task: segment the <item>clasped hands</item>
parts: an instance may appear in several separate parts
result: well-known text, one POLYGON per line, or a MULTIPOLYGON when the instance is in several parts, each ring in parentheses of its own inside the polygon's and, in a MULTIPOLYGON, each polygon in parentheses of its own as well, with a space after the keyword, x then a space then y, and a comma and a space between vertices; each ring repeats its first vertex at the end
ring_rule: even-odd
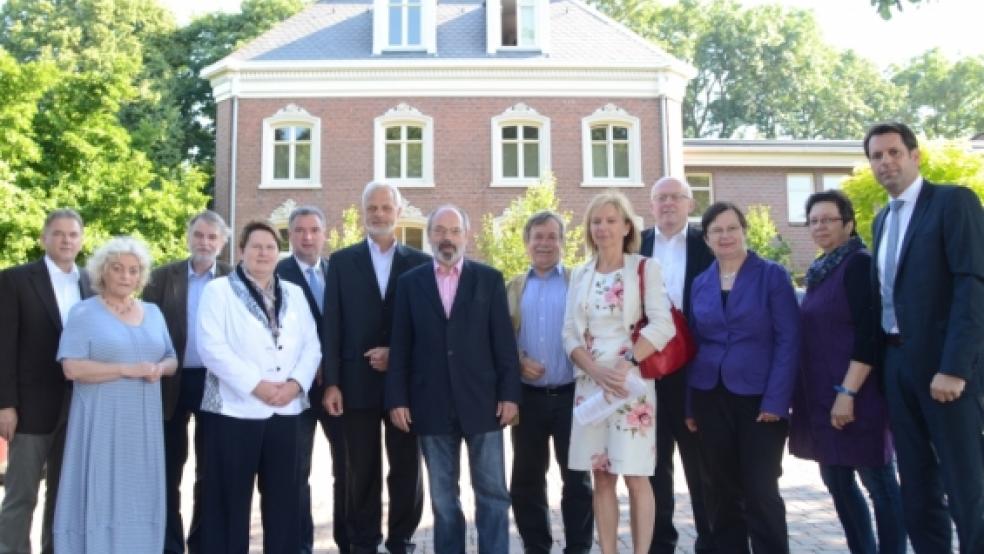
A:
POLYGON ((280 383, 263 380, 253 389, 252 394, 268 405, 276 407, 282 407, 288 404, 302 392, 302 388, 298 382, 292 379, 285 382, 280 383))
POLYGON ((123 373, 124 377, 142 379, 150 383, 154 383, 161 378, 163 369, 159 363, 151 362, 140 362, 133 364, 129 364, 124 367, 123 373))

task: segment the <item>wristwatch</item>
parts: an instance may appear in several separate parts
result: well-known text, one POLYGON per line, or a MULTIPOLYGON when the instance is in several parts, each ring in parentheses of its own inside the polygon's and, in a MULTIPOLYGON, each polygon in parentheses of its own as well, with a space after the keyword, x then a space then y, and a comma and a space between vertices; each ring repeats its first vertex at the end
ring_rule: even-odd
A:
POLYGON ((624 359, 635 366, 639 366, 639 361, 635 358, 633 349, 629 348, 624 355, 624 359))

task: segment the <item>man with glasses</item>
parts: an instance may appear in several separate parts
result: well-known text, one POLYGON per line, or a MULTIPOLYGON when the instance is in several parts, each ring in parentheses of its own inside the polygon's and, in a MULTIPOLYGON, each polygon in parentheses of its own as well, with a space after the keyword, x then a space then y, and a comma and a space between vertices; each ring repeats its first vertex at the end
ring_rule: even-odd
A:
MULTIPOLYGON (((684 406, 686 387, 686 375, 682 370, 657 381, 656 454, 657 463, 654 475, 650 478, 656 502, 656 519, 653 539, 650 549, 650 554, 670 554, 675 552, 678 535, 672 521, 674 510, 673 464, 674 444, 678 445, 691 500, 697 533, 695 553, 714 552, 702 494, 703 469, 695 435, 688 430, 685 423, 684 406)), ((690 290, 694 278, 708 267, 714 259, 699 229, 688 224, 688 217, 695 207, 691 190, 685 179, 668 176, 657 180, 651 190, 651 211, 657 223, 654 227, 643 231, 641 254, 660 260, 667 292, 673 305, 679 309, 689 318, 691 313, 690 290)))

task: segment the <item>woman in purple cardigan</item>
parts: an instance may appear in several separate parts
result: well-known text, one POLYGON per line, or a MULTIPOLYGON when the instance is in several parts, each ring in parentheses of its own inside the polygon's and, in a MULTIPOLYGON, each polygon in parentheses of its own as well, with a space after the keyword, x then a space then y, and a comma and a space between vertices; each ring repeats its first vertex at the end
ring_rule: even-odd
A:
POLYGON ((872 259, 855 230, 854 210, 848 198, 838 190, 812 194, 806 205, 812 239, 823 252, 807 271, 807 291, 801 306, 802 335, 800 372, 794 396, 789 445, 792 455, 818 461, 822 478, 830 493, 846 536, 848 547, 853 554, 905 554, 906 541, 899 485, 892 460, 893 449, 885 401, 873 375, 876 325, 870 278, 872 259), (867 504, 856 482, 856 473, 872 499, 878 530, 877 546, 867 504))
POLYGON ((691 288, 692 312, 690 323, 699 349, 688 370, 692 419, 687 419, 691 430, 696 430, 709 481, 704 494, 716 550, 720 552, 749 552, 749 540, 754 553, 782 554, 789 552, 784 503, 779 493, 778 482, 788 426, 787 422, 798 360, 799 328, 798 308, 789 275, 781 265, 765 260, 747 250, 745 238, 747 223, 742 211, 732 203, 718 202, 710 206, 701 218, 704 237, 716 258, 709 268, 697 276, 691 288))

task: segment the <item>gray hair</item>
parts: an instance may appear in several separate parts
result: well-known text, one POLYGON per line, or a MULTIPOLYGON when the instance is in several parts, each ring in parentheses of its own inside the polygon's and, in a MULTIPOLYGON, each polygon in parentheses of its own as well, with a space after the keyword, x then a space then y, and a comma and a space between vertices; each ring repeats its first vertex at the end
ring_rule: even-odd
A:
POLYGON ((650 197, 651 200, 655 198, 658 187, 666 183, 675 182, 680 184, 687 196, 687 197, 692 198, 693 196, 691 188, 687 180, 683 178, 672 176, 664 176, 659 179, 651 186, 650 197))
POLYGON ((564 239, 565 225, 563 220, 558 213, 549 210, 542 210, 532 215, 524 225, 523 236, 524 243, 529 243, 531 231, 533 227, 545 224, 551 220, 556 221, 559 227, 560 239, 562 243, 564 239))
POLYGON ((105 286, 104 277, 104 272, 107 264, 118 259, 124 255, 133 255, 138 261, 140 268, 140 279, 136 290, 139 292, 146 285, 149 275, 152 260, 146 244, 142 240, 129 236, 120 236, 111 238, 98 248, 88 260, 86 268, 91 280, 91 288, 97 292, 102 292, 105 286))
POLYGON ((186 232, 190 237, 192 229, 197 222, 202 221, 217 228, 226 240, 231 235, 231 230, 224 220, 221 215, 214 211, 207 209, 194 215, 187 221, 186 232))
POLYGON ((362 195, 362 203, 361 205, 364 211, 369 198, 377 189, 385 189, 389 191, 396 207, 398 209, 403 207, 403 198, 398 188, 394 185, 390 183, 381 181, 372 181, 367 184, 364 189, 362 195))
POLYGON ((84 230, 84 224, 82 218, 75 210, 68 208, 59 208, 61 209, 56 209, 48 213, 45 219, 43 227, 43 231, 46 232, 49 226, 57 219, 73 219, 78 223, 80 230, 84 230))
POLYGON ((288 229, 293 229, 294 222, 299 217, 310 215, 317 216, 321 224, 322 228, 326 227, 327 220, 323 211, 316 206, 310 205, 304 205, 296 207, 292 210, 288 218, 288 229))
POLYGON ((463 231, 467 232, 470 228, 468 216, 461 208, 453 204, 442 204, 434 209, 429 215, 427 221, 427 231, 429 235, 433 225, 433 222, 439 214, 445 211, 453 211, 457 213, 462 223, 463 231))

